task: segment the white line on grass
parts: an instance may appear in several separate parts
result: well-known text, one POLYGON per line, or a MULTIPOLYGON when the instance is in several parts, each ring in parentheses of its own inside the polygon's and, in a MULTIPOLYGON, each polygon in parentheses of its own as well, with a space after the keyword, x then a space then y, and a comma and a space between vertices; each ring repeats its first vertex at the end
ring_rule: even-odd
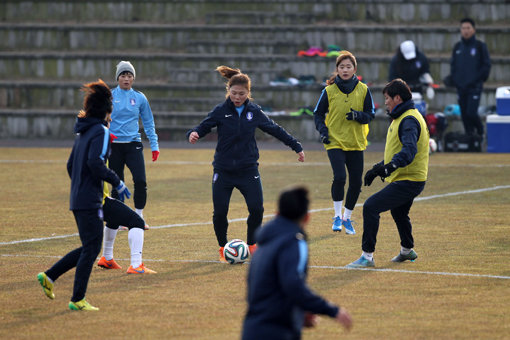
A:
MULTIPOLYGON (((446 167, 450 168, 454 167, 481 168, 505 168, 510 167, 510 164, 491 164, 429 164, 429 167, 446 167)), ((0 163, 11 164, 19 163, 24 164, 34 163, 35 164, 65 164, 68 160, 26 160, 4 159, 0 159, 0 163)), ((212 161, 168 161, 158 160, 157 164, 147 163, 155 166, 164 164, 167 165, 210 165, 212 161)), ((296 166, 296 162, 264 162, 263 167, 268 166, 296 166)), ((330 162, 306 162, 297 164, 300 166, 330 166, 330 162)))
MULTIPOLYGON (((501 279, 510 280, 510 276, 499 275, 479 274, 465 273, 443 272, 415 271, 402 269, 380 268, 349 268, 345 266, 327 266, 311 265, 310 268, 319 269, 331 269, 367 271, 380 272, 405 273, 412 274, 434 275, 445 276, 467 277, 480 278, 501 279)), ((156 262, 179 263, 217 263, 226 264, 220 261, 210 260, 175 260, 153 259, 144 259, 144 262, 156 262)), ((21 257, 26 258, 26 257, 62 258, 61 256, 47 255, 34 255, 12 254, 0 254, 0 257, 21 257)), ((117 258, 117 261, 129 261, 129 259, 117 258)))
MULTIPOLYGON (((510 185, 502 185, 504 186, 499 186, 456 192, 440 194, 417 198, 415 201, 423 201, 432 199, 448 197, 461 195, 478 193, 499 190, 506 189, 510 189, 510 185)), ((65 238, 76 236, 78 236, 78 232, 73 234, 61 235, 29 239, 4 242, 0 242, 0 246, 5 245, 11 245, 15 244, 26 243, 49 240, 65 238)), ((162 229, 180 227, 212 225, 211 220, 206 222, 184 223, 172 224, 150 227, 150 229, 162 229)), ((333 208, 322 208, 320 209, 314 209, 310 210, 311 213, 325 211, 333 210, 333 208)), ((245 216, 244 218, 238 218, 229 220, 230 223, 237 222, 241 222, 246 220, 245 216)), ((276 216, 273 214, 269 214, 262 217, 265 219, 276 216)), ((355 205, 358 207, 363 205, 361 202, 355 205)))

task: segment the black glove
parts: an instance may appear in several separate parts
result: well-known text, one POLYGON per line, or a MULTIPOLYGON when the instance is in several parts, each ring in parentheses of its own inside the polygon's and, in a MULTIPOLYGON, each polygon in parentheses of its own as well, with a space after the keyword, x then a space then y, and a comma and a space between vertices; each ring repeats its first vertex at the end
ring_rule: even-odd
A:
POLYGON ((366 186, 370 186, 375 178, 380 175, 378 175, 378 173, 380 170, 380 168, 384 168, 384 166, 382 162, 381 162, 374 165, 373 168, 367 171, 364 177, 364 185, 366 186))
POLYGON ((371 170, 367 171, 364 178, 364 185, 366 186, 370 186, 375 178, 378 176, 380 176, 382 180, 387 177, 393 172, 397 169, 397 166, 392 163, 391 162, 385 165, 381 162, 376 164, 375 164, 371 170))
POLYGON ((321 134, 320 137, 320 141, 324 144, 330 144, 329 136, 327 132, 325 134, 321 134))
POLYGON ((349 120, 353 120, 358 121, 362 116, 361 112, 359 111, 353 110, 351 107, 351 111, 346 114, 346 119, 349 120))

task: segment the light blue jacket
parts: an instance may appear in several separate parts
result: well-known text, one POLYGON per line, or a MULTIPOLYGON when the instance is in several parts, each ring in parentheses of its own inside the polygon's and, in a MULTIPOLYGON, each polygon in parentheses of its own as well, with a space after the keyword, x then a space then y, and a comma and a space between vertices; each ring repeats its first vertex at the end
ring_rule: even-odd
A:
POLYGON ((133 89, 127 90, 123 90, 118 86, 112 90, 113 100, 113 111, 111 116, 112 120, 110 127, 110 132, 114 134, 117 138, 114 142, 131 142, 136 141, 141 142, 141 135, 139 131, 139 119, 141 118, 145 132, 150 142, 151 151, 159 150, 158 137, 155 131, 155 127, 153 115, 148 101, 144 94, 133 89))

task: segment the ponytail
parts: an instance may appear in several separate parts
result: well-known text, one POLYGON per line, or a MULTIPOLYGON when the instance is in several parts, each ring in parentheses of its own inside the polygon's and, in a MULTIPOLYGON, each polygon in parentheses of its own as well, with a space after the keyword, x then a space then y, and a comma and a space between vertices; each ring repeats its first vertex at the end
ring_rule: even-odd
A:
POLYGON ((230 88, 235 85, 239 85, 245 87, 248 92, 248 99, 251 99, 250 95, 251 89, 251 80, 249 76, 243 73, 242 73, 240 69, 235 69, 227 66, 221 65, 215 69, 220 73, 222 77, 223 77, 229 80, 226 84, 226 97, 229 97, 230 88))

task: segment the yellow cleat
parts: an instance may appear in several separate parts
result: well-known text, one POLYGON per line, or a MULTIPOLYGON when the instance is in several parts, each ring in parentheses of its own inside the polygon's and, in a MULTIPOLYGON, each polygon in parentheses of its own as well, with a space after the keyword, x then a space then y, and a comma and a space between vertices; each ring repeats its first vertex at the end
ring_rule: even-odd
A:
POLYGON ((130 265, 130 266, 127 271, 127 274, 156 274, 157 272, 153 270, 146 268, 143 263, 139 266, 140 267, 134 268, 130 265))
POLYGON ((53 292, 53 283, 52 283, 44 272, 42 272, 37 275, 37 278, 39 282, 42 287, 45 294, 48 298, 52 299, 56 298, 53 292))
POLYGON ((82 311, 97 311, 100 309, 98 308, 93 306, 88 303, 85 299, 85 298, 77 302, 74 302, 70 301, 69 304, 69 309, 71 310, 82 311))

